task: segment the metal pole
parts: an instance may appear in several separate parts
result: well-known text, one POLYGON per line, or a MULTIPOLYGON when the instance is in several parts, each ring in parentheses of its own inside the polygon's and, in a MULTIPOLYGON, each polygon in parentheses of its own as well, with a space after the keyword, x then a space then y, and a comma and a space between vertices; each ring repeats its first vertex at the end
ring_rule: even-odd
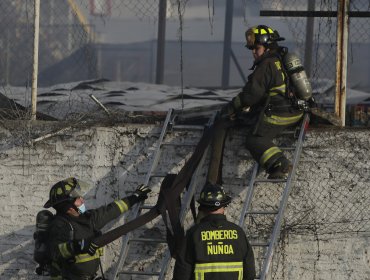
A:
POLYGON ((32 78, 31 99, 31 120, 36 120, 36 114, 37 94, 38 62, 39 37, 39 28, 40 6, 40 0, 34 0, 34 34, 33 55, 33 69, 32 78))
POLYGON ((106 112, 109 117, 111 115, 109 110, 92 94, 89 95, 92 100, 106 112))
POLYGON ((335 114, 338 115, 341 120, 341 125, 345 126, 346 95, 347 75, 348 34, 349 16, 348 18, 349 6, 349 0, 340 0, 338 3, 337 28, 337 48, 336 71, 336 85, 335 108, 335 114))
POLYGON ((232 49, 230 49, 231 58, 232 58, 242 79, 245 84, 247 81, 245 77, 244 73, 239 63, 238 62, 236 57, 232 49))
MULTIPOLYGON (((310 76, 311 78, 312 64, 312 60, 313 44, 314 24, 314 17, 309 17, 307 18, 306 29, 306 38, 305 42, 306 42, 305 48, 304 63, 305 70, 309 78, 310 76)), ((308 8, 307 6, 308 11, 314 11, 315 9, 315 0, 309 0, 308 3, 308 8)))
POLYGON ((5 85, 7 85, 8 87, 10 80, 10 55, 11 57, 10 50, 10 30, 8 29, 6 29, 6 38, 7 38, 5 42, 5 85))
POLYGON ((165 49, 165 42, 166 20, 167 0, 160 0, 159 3, 158 24, 157 46, 157 53, 156 74, 156 84, 163 84, 164 78, 164 71, 165 49))
POLYGON ((224 34, 224 42, 223 57, 222 76, 222 80, 221 85, 223 89, 227 88, 229 86, 230 66, 230 59, 232 34, 233 12, 233 0, 227 0, 226 3, 225 23, 224 34))

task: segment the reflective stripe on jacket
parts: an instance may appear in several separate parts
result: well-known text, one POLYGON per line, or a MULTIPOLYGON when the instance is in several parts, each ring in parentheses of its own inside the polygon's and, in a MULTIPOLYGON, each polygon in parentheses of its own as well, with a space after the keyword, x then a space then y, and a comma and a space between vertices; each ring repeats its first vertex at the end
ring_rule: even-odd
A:
MULTIPOLYGON (((206 274, 219 273, 237 272, 238 278, 236 279, 241 280, 243 279, 243 262, 217 262, 215 263, 200 263, 195 265, 194 273, 195 279, 196 280, 204 280, 206 274)), ((209 276, 212 277, 212 275, 209 276)))
POLYGON ((265 115, 263 120, 268 123, 276 125, 286 126, 287 125, 291 125, 296 123, 302 118, 303 114, 303 112, 301 112, 296 115, 287 117, 280 116, 274 115, 269 116, 265 115))
POLYGON ((80 254, 75 256, 75 263, 81 263, 88 262, 93 260, 98 259, 102 256, 104 255, 104 248, 98 248, 98 249, 94 255, 92 256, 88 254, 80 254))

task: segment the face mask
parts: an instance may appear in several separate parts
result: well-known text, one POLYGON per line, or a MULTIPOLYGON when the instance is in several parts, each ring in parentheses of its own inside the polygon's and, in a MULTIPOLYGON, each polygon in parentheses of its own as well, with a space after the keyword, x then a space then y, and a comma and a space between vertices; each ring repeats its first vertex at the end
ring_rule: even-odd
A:
POLYGON ((78 207, 76 208, 78 208, 78 212, 81 214, 84 214, 82 213, 86 212, 86 207, 84 203, 78 207))

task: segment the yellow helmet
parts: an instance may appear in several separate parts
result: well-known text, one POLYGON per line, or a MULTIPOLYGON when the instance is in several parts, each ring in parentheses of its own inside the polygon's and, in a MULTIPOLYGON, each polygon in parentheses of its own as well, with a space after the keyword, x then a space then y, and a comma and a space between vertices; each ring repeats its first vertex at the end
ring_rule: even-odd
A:
POLYGON ((258 45, 262 45, 266 47, 267 48, 271 47, 275 45, 276 47, 277 43, 275 42, 285 40, 285 38, 281 37, 280 36, 278 32, 267 26, 263 25, 259 25, 249 28, 245 33, 246 40, 246 44, 245 46, 249 49, 253 49, 258 45))

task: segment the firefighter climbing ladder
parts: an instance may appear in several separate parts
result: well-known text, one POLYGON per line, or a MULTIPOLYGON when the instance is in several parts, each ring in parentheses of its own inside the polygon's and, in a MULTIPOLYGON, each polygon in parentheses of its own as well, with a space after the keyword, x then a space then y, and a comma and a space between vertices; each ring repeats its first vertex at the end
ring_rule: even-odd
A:
POLYGON ((310 118, 308 113, 305 113, 299 131, 299 135, 294 148, 286 148, 294 151, 292 163, 293 166, 291 171, 286 180, 268 179, 257 179, 259 166, 257 162, 254 166, 248 189, 241 214, 239 224, 242 228, 245 223, 246 216, 252 217, 258 215, 265 215, 274 216, 274 225, 268 242, 251 242, 251 247, 264 247, 264 257, 262 262, 260 274, 257 276, 259 280, 265 280, 269 271, 271 265, 275 247, 280 235, 280 231, 291 188, 292 188, 295 174, 302 149, 305 133, 309 123, 310 118), (262 183, 284 183, 285 185, 280 199, 278 209, 275 211, 271 211, 251 209, 253 197, 256 185, 262 183))
MULTIPOLYGON (((129 254, 129 250, 130 244, 134 242, 147 243, 147 242, 166 243, 166 239, 150 238, 134 238, 130 232, 122 238, 122 245, 119 259, 115 268, 113 275, 113 279, 121 279, 120 275, 143 275, 157 277, 161 280, 165 278, 171 257, 168 248, 162 260, 162 264, 159 272, 131 271, 133 270, 122 270, 124 264, 129 254)), ((173 144, 165 142, 166 134, 175 129, 188 130, 203 130, 205 126, 195 125, 176 125, 175 122, 177 116, 174 110, 170 109, 167 114, 166 118, 163 125, 161 133, 157 142, 156 149, 153 155, 152 161, 144 182, 144 184, 148 185, 152 177, 163 177, 164 179, 165 174, 160 174, 154 173, 157 167, 162 153, 163 146, 168 145, 180 145, 178 144, 173 144)), ((188 189, 184 195, 181 203, 180 220, 183 223, 197 184, 198 171, 203 164, 207 152, 205 152, 193 176, 188 189)), ((141 203, 136 205, 136 207, 132 209, 132 220, 141 215, 143 209, 151 209, 151 206, 141 203)), ((215 115, 209 118, 207 126, 210 126, 213 122, 215 115)), ((191 146, 196 146, 196 144, 191 146)))

